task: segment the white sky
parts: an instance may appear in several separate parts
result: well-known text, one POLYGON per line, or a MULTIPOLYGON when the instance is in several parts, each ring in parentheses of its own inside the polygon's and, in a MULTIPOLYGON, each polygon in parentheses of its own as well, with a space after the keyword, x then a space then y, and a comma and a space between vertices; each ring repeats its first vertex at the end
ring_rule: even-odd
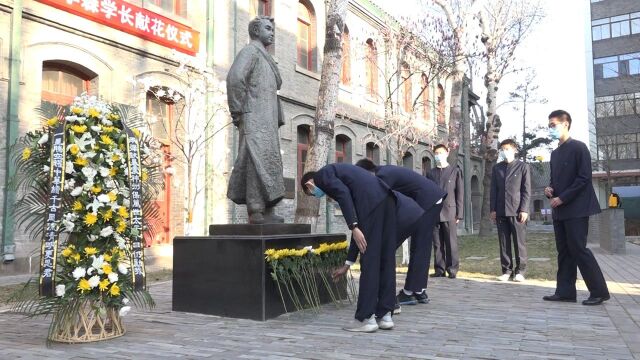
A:
MULTIPOLYGON (((549 101, 546 105, 530 105, 528 120, 531 126, 547 124, 547 116, 552 110, 561 109, 568 111, 573 117, 572 136, 588 144, 588 130, 586 50, 585 43, 590 28, 586 26, 588 19, 589 0, 541 0, 546 16, 542 22, 534 28, 517 53, 517 67, 532 67, 537 73, 537 83, 540 87, 538 93, 549 101)), ((500 139, 514 136, 521 133, 522 125, 521 114, 507 104, 501 107, 498 112, 503 122, 500 139)), ((397 6, 397 0, 375 0, 378 4, 388 12, 397 16, 409 16, 416 13, 413 6, 401 7, 397 6)), ((500 92, 503 101, 508 97, 508 93, 516 87, 525 75, 511 74, 501 82, 500 92)), ((473 90, 483 97, 480 102, 484 103, 483 83, 477 80, 473 90)), ((402 0, 408 3, 417 2, 417 0, 402 0)))

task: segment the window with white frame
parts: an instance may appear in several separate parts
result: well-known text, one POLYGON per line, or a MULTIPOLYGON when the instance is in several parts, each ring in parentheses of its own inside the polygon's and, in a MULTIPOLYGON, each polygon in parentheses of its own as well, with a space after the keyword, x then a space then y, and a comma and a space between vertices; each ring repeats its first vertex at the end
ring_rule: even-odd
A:
POLYGON ((634 13, 626 14, 608 18, 597 19, 592 21, 592 40, 594 41, 625 36, 633 34, 640 34, 640 12, 636 12, 634 13))
POLYGON ((597 79, 603 79, 614 78, 624 76, 640 75, 640 53, 631 53, 629 54, 622 54, 620 55, 594 59, 594 77, 597 79))
POLYGON ((637 115, 640 111, 640 93, 630 94, 622 94, 611 96, 598 97, 595 99, 596 105, 596 118, 603 118, 620 116, 637 115))

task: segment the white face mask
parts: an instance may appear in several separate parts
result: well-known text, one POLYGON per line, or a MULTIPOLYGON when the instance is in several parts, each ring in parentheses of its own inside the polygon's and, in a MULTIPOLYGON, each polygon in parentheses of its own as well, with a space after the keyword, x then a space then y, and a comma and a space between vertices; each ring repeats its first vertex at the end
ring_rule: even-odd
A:
POLYGON ((441 153, 435 155, 436 166, 439 167, 444 167, 448 166, 447 157, 448 159, 448 153, 441 153))
POLYGON ((515 152, 512 150, 507 150, 501 149, 499 152, 498 158, 498 162, 502 162, 505 161, 508 163, 512 162, 515 158, 515 152))

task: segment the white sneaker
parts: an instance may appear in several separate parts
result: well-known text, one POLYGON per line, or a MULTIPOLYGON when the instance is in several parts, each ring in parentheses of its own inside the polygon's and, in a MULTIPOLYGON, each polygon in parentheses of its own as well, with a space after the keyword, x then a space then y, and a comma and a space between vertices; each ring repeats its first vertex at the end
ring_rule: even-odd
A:
POLYGON ((514 278, 514 281, 517 282, 524 282, 526 280, 524 276, 521 274, 516 274, 514 278))
POLYGON ((389 330, 393 329, 394 325, 394 323, 392 319, 391 312, 386 313, 381 319, 378 320, 378 327, 383 330, 389 330))
POLYGON ((497 280, 502 282, 506 282, 510 279, 511 275, 509 274, 504 274, 502 275, 497 277, 497 280))
POLYGON ((375 332, 379 327, 377 323, 376 324, 375 314, 370 317, 370 318, 363 321, 355 320, 353 324, 347 327, 343 327, 343 330, 354 332, 363 332, 368 333, 375 332))

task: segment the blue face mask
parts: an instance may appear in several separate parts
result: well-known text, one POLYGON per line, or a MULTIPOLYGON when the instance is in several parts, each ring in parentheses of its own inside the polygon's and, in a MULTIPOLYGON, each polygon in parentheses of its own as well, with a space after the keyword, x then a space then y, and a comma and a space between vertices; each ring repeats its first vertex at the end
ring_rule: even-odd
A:
POLYGON ((323 197, 325 194, 325 192, 323 190, 316 186, 314 186, 312 193, 313 196, 319 198, 323 197))
POLYGON ((549 135, 552 140, 559 140, 560 138, 560 130, 556 127, 549 129, 549 135))

